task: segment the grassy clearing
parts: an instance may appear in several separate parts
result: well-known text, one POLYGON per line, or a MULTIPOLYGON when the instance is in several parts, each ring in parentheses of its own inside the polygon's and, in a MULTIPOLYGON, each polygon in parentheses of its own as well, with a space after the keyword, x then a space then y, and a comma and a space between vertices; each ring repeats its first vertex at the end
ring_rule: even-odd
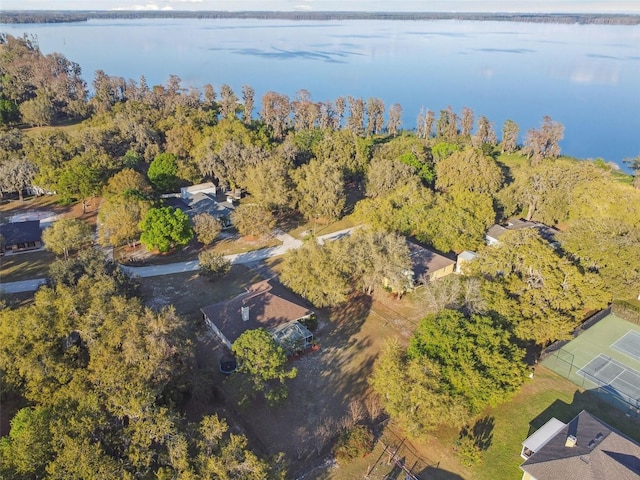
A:
POLYGON ((53 253, 46 251, 35 251, 16 254, 6 255, 0 261, 0 282, 4 283, 46 277, 48 274, 50 264, 57 258, 53 253))
POLYGON ((309 234, 315 232, 315 236, 319 236, 328 234, 355 226, 352 216, 348 215, 335 222, 325 223, 321 221, 315 222, 311 221, 309 222, 299 223, 293 228, 287 232, 292 236, 298 238, 302 238, 309 234))

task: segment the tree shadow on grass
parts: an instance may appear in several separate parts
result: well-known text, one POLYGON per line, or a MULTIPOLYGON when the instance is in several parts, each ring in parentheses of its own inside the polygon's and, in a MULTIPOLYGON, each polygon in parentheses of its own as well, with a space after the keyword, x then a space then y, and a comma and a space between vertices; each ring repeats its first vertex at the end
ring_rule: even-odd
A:
POLYGON ((474 424, 470 432, 472 435, 474 440, 474 444, 480 451, 486 451, 491 445, 493 441, 493 430, 495 426, 495 418, 492 416, 485 416, 474 424))
MULTIPOLYGON (((612 407, 612 404, 600 398, 596 392, 576 390, 571 403, 558 399, 553 402, 529 423, 529 431, 527 436, 531 435, 553 417, 565 423, 567 423, 575 417, 583 410, 585 410, 635 440, 640 442, 640 419, 631 414, 623 412, 621 409, 612 407)), ((611 402, 615 401, 615 398, 608 397, 611 402)))

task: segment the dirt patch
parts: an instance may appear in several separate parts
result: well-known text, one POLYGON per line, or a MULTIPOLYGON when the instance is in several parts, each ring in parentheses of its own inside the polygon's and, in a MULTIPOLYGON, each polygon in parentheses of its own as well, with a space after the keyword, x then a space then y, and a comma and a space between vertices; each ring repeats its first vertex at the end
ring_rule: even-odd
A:
POLYGON ((14 200, 6 200, 0 204, 0 222, 11 222, 31 220, 41 220, 42 223, 48 224, 62 217, 69 217, 82 219, 94 227, 96 225, 98 211, 102 198, 96 197, 86 200, 84 209, 81 201, 70 205, 60 205, 58 202, 59 199, 57 195, 46 195, 37 197, 27 197, 24 201, 14 200))

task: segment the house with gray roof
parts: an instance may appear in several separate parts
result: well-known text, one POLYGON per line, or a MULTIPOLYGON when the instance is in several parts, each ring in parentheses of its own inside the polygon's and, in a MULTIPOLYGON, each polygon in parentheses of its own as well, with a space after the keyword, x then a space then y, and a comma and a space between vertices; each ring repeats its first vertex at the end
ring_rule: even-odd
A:
POLYGON ((196 215, 203 213, 209 214, 216 218, 221 224, 224 230, 232 226, 231 215, 235 208, 232 197, 227 197, 223 200, 218 198, 218 188, 211 182, 204 183, 181 188, 180 194, 173 194, 164 196, 164 200, 165 204, 181 210, 193 219, 196 215))
POLYGON ((523 480, 640 480, 640 445, 593 415, 583 410, 567 424, 553 418, 523 442, 522 457, 526 459, 521 465, 523 472, 523 480))
POLYGON ((505 226, 497 224, 492 225, 485 234, 485 240, 487 245, 496 245, 500 244, 500 237, 509 231, 531 228, 536 229, 542 238, 553 244, 556 242, 556 234, 559 233, 555 228, 536 222, 515 218, 508 221, 508 222, 505 226))
POLYGON ((37 249, 42 246, 41 230, 40 225, 40 220, 31 220, 29 221, 15 222, 0 225, 0 234, 4 240, 0 244, 0 253, 11 252, 19 252, 37 249))

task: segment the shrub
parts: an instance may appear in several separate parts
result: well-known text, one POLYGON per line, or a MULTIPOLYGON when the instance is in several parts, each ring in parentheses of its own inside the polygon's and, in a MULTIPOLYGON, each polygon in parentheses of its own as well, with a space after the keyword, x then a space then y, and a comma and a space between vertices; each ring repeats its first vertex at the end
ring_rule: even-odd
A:
POLYGON ((231 262, 225 258, 222 254, 211 250, 207 250, 200 253, 198 257, 200 265, 199 274, 212 279, 220 278, 230 272, 231 266, 231 262))
POLYGON ((480 462, 481 458, 481 452, 473 436, 469 434, 461 434, 460 438, 454 442, 454 452, 458 457, 463 465, 470 467, 480 462))
POLYGON ((346 462, 359 457, 363 457, 372 451, 374 444, 374 436, 366 426, 358 425, 342 433, 334 449, 334 455, 339 462, 346 462))
POLYGON ((299 320, 302 324, 312 332, 316 330, 318 325, 318 322, 317 315, 314 313, 307 317, 299 320))

